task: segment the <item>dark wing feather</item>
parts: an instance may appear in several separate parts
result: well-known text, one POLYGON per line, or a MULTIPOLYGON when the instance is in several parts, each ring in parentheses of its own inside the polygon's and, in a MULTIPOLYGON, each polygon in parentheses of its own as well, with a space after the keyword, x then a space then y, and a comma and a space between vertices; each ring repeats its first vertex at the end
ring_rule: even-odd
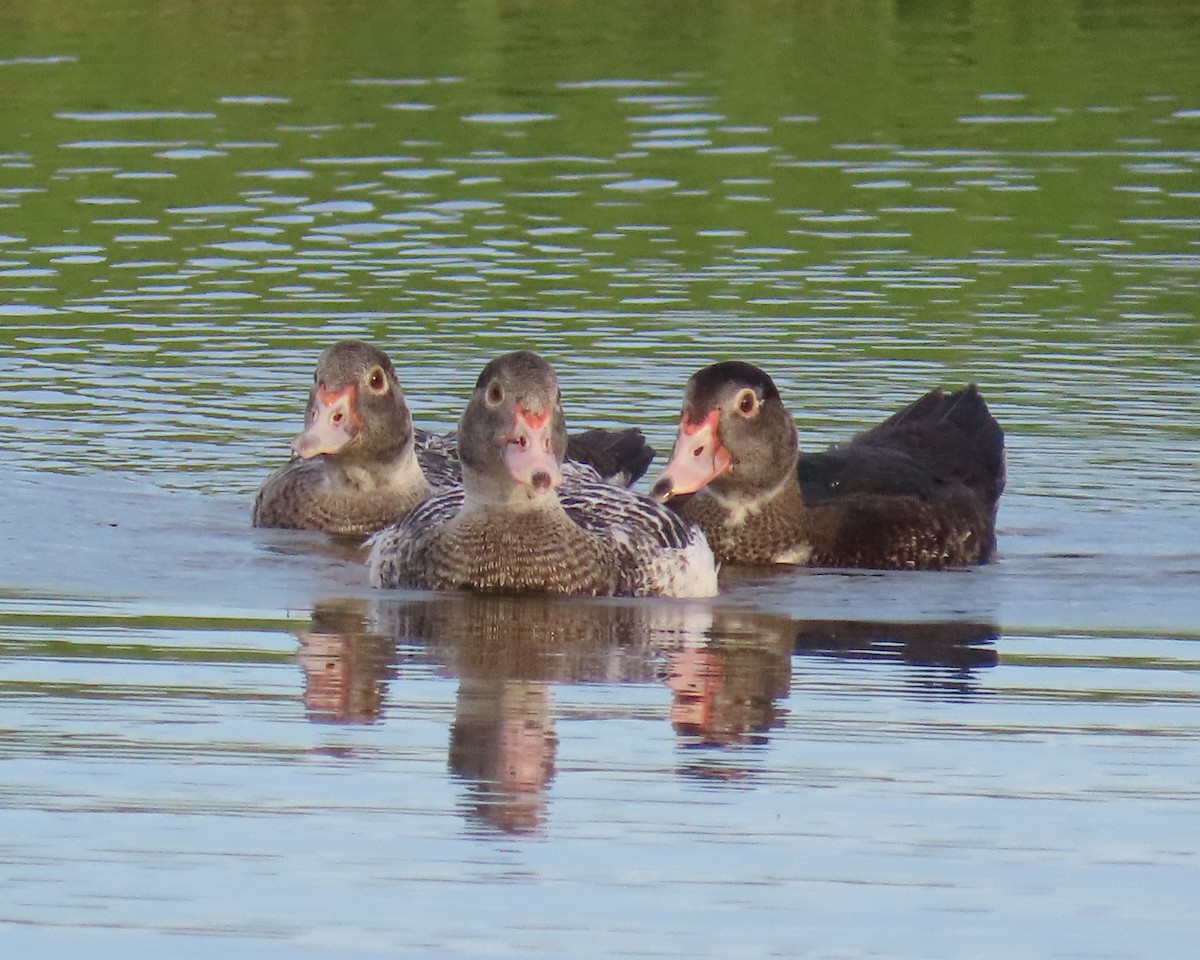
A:
POLYGON ((656 452, 646 441, 640 429, 636 428, 618 429, 594 428, 568 437, 567 457, 572 460, 589 465, 607 482, 629 487, 644 474, 654 457, 656 452))
POLYGON ((974 384, 949 394, 939 388, 918 399, 877 426, 826 452, 800 456, 797 470, 803 496, 810 506, 830 502, 843 497, 867 494, 915 496, 927 500, 941 496, 949 486, 965 485, 993 510, 1005 485, 1004 435, 974 384))

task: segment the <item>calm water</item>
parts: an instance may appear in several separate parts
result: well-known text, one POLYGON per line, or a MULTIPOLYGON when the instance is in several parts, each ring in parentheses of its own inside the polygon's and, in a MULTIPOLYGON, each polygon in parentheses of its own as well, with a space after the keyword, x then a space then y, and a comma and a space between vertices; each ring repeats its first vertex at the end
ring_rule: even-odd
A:
POLYGON ((1193 957, 1200 871, 1200 10, 1194 3, 514 4, 77 2, 42 1, 0 17, 0 757, 0 945, 6 955, 769 957, 1193 957), (714 603, 557 602, 370 592, 358 550, 304 534, 248 528, 249 499, 262 476, 287 455, 318 350, 341 336, 368 337, 392 352, 419 423, 449 428, 484 361, 503 350, 532 345, 556 363, 573 423, 639 423, 665 454, 687 375, 718 357, 750 358, 775 374, 810 449, 847 437, 934 385, 978 381, 1008 433, 1009 483, 1000 514, 998 564, 945 574, 731 573, 714 603))

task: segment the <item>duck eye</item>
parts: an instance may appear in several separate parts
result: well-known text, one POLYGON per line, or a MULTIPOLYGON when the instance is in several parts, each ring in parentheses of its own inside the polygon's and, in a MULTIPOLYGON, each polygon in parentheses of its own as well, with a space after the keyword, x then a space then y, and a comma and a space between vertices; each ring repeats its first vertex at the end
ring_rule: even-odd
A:
POLYGON ((386 389, 386 378, 382 368, 376 366, 370 372, 368 382, 369 388, 374 392, 381 395, 386 389))
POLYGON ((748 418, 752 416, 757 412, 759 404, 757 396, 753 390, 749 389, 744 389, 738 395, 735 402, 737 411, 743 416, 748 418))
POLYGON ((488 403, 493 406, 497 405, 503 400, 504 396, 503 388, 499 382, 494 380, 488 387, 486 398, 488 403))

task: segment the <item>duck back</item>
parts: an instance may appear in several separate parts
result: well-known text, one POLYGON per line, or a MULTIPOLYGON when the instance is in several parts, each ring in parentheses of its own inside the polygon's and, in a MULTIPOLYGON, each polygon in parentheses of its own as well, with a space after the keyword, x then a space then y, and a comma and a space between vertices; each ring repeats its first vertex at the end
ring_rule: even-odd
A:
POLYGON ((965 487, 993 517, 1005 484, 1004 435, 974 383, 955 392, 934 389, 876 426, 857 435, 847 443, 816 454, 801 454, 796 468, 805 504, 815 506, 863 495, 912 496, 926 501, 946 496, 952 487, 965 487))
POLYGON ((954 392, 934 389, 876 426, 825 452, 800 456, 796 470, 814 541, 813 562, 825 565, 936 568, 988 562, 995 554, 995 518, 1005 482, 1004 435, 974 383, 954 392))

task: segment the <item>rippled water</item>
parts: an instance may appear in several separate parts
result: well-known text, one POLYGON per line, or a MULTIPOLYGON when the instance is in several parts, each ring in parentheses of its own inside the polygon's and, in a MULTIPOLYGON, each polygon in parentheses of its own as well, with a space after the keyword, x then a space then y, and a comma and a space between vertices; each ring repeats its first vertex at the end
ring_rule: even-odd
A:
POLYGON ((595 5, 241 4, 236 9, 40 1, 7 15, 0 43, 0 416, 0 754, 0 939, 9 955, 171 953, 906 957, 1039 956, 1192 956, 1199 876, 1200 455, 1200 106, 1194 5, 1169 1, 1112 6, 1051 3, 944 9, 932 5, 595 5), (950 573, 729 572, 714 603, 573 603, 372 593, 355 547, 248 525, 249 496, 297 431, 316 353, 341 336, 367 337, 390 350, 419 423, 449 428, 483 362, 501 350, 533 345, 555 362, 573 424, 638 423, 665 453, 687 375, 717 357, 750 358, 774 374, 811 449, 850 436, 934 385, 977 380, 1008 434, 1009 484, 1000 512, 998 564, 950 573))

